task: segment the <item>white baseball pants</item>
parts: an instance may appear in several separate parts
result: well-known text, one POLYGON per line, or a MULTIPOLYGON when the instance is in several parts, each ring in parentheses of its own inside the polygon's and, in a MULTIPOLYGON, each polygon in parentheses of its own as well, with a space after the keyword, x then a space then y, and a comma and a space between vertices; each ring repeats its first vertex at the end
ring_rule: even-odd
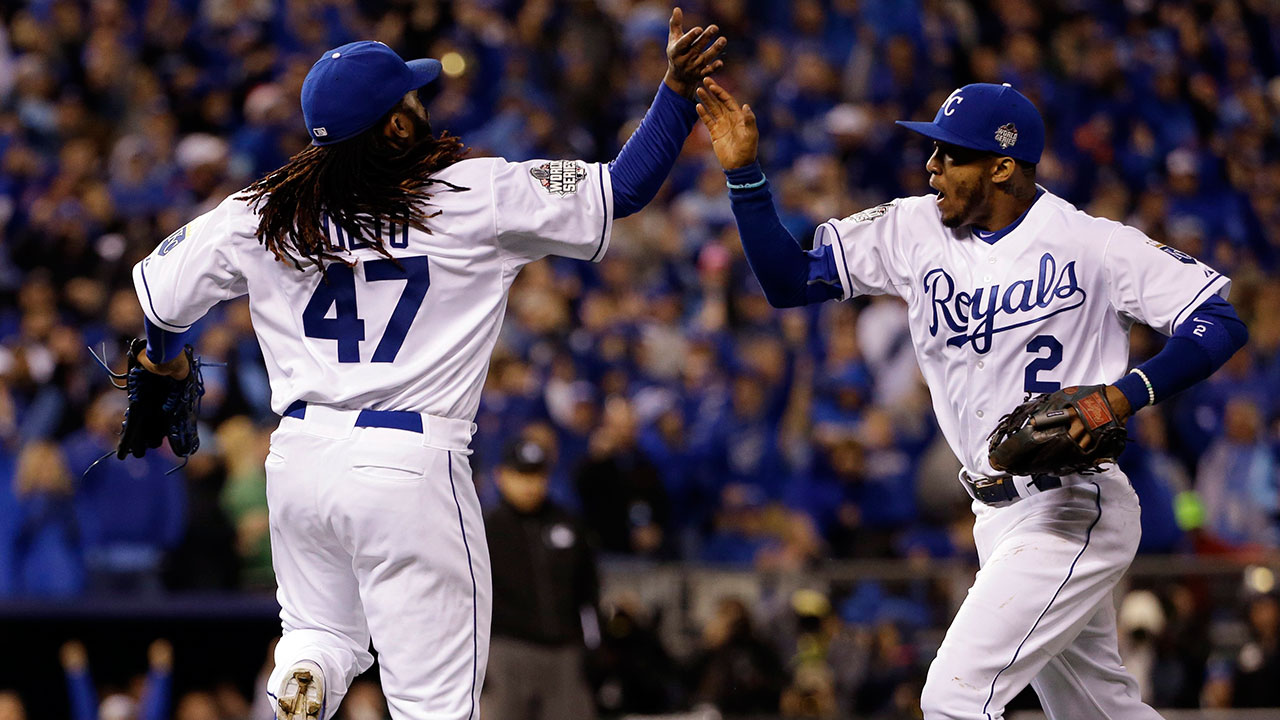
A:
POLYGON ((1050 720, 1154 720, 1160 716, 1142 702, 1136 682, 1120 664, 1112 591, 1134 558, 1140 535, 1138 498, 1123 474, 1113 467, 1078 484, 1034 495, 1003 508, 975 505, 977 518, 974 531, 981 567, 929 670, 921 701, 925 720, 1000 720, 1007 704, 1030 682, 1050 720))
POLYGON ((378 652, 383 690, 395 720, 477 720, 488 651, 491 608, 490 566, 481 510, 471 479, 468 452, 471 424, 423 415, 424 432, 356 425, 358 413, 308 405, 305 418, 284 417, 273 435, 266 465, 271 542, 283 630, 267 692, 274 695, 287 668, 301 660, 313 660, 323 669, 326 693, 324 718, 333 717, 353 678, 371 666, 370 641, 378 652))

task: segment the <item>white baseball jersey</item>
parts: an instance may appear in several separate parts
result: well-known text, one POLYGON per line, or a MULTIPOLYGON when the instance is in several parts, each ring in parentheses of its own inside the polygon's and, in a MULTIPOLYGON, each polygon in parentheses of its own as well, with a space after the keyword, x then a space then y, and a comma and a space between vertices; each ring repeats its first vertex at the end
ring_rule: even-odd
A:
POLYGON ((1227 295, 1231 280, 1184 253, 1154 241, 1132 227, 1085 214, 1057 196, 1044 191, 1016 228, 991 245, 977 238, 966 228, 952 230, 942 225, 935 195, 901 199, 819 226, 818 243, 832 246, 845 299, 860 294, 891 294, 903 298, 909 306, 910 326, 919 366, 931 391, 934 409, 945 438, 968 472, 978 475, 997 475, 988 462, 988 437, 1000 418, 1023 401, 1027 393, 1051 392, 1066 386, 1113 383, 1127 371, 1130 327, 1138 321, 1170 336, 1209 295, 1227 295))
POLYGON ((396 263, 371 248, 364 238, 349 236, 335 225, 327 228, 330 239, 353 264, 330 263, 327 283, 313 266, 303 272, 274 258, 255 238, 258 215, 235 195, 171 235, 134 268, 134 283, 147 318, 170 332, 184 332, 218 302, 248 294, 253 323, 270 378, 273 410, 282 414, 296 400, 342 408, 411 411, 470 421, 477 410, 490 356, 498 336, 511 284, 523 265, 550 254, 598 262, 609 247, 613 213, 610 174, 605 165, 559 160, 510 163, 498 158, 467 159, 437 173, 435 178, 470 189, 458 192, 437 184, 429 205, 440 213, 428 221, 429 234, 399 224, 375 229, 396 263))

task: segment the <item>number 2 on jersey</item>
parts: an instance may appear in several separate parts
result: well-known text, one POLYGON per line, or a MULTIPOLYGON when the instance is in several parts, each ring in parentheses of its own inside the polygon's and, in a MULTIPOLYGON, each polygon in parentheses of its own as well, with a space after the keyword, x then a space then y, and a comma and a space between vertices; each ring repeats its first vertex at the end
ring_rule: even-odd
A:
MULTIPOLYGON (((302 313, 303 333, 310 338, 337 340, 339 363, 360 363, 360 342, 365 339, 364 320, 359 317, 356 299, 355 268, 336 261, 326 268, 327 282, 321 281, 302 313), (333 317, 327 317, 331 308, 335 311, 333 317)), ((371 359, 375 362, 392 362, 398 353, 425 297, 430 284, 429 258, 425 256, 398 258, 399 266, 393 260, 383 259, 364 262, 365 280, 369 282, 404 280, 406 284, 371 359)))
POLYGON ((1062 361, 1063 351, 1063 345, 1053 335, 1038 335, 1027 344, 1026 351, 1039 356, 1030 362, 1026 368, 1024 388, 1027 393, 1044 393, 1055 392, 1061 388, 1060 382, 1038 379, 1039 372, 1055 369, 1062 361), (1045 349, 1049 349, 1049 354, 1043 357, 1039 357, 1040 352, 1045 349))

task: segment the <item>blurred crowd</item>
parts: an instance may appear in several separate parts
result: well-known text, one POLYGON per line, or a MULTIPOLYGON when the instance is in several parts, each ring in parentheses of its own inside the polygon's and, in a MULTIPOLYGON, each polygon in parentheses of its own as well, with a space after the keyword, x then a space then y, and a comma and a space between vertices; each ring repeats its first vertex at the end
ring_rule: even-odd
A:
MULTIPOLYGON (((353 39, 379 39, 407 57, 441 57, 446 78, 426 101, 434 128, 459 134, 477 156, 611 159, 643 113, 664 72, 667 0, 32 0, 0 6, 0 597, 272 587, 263 463, 276 417, 269 412, 266 371, 243 302, 221 306, 195 328, 206 367, 201 451, 183 467, 166 454, 91 464, 113 449, 124 400, 85 349, 93 346, 119 369, 123 344, 143 327, 128 270, 174 229, 282 163, 306 143, 298 103, 302 77, 322 51, 353 39)), ((1233 277, 1231 300, 1249 325, 1252 342, 1212 379, 1136 417, 1130 449, 1120 460, 1143 500, 1143 553, 1247 552, 1280 544, 1280 5, 1266 0, 694 0, 683 5, 690 24, 716 22, 731 42, 720 81, 755 109, 762 131, 761 157, 786 226, 806 243, 816 224, 900 196, 927 193, 926 144, 893 126, 894 119, 927 119, 953 88, 972 81, 1010 82, 1037 102, 1049 129, 1039 182, 1092 214, 1126 222, 1233 277)), ((533 437, 552 452, 551 497, 583 520, 605 554, 783 570, 808 567, 820 558, 969 558, 971 514, 915 364, 902 304, 880 297, 783 312, 771 310, 745 265, 719 169, 699 128, 654 204, 616 226, 609 254, 599 266, 555 258, 530 265, 517 281, 483 397, 472 458, 486 503, 498 502, 493 475, 505 441, 533 437)), ((1132 336, 1135 362, 1158 352, 1163 338, 1140 328, 1132 336)), ((866 646, 896 657, 907 652, 877 631, 866 646)))
MULTIPOLYGON (((939 637, 928 629, 931 618, 909 598, 925 589, 903 587, 900 594, 865 584, 844 598, 811 587, 748 600, 726 594, 711 606, 685 652, 674 653, 661 638, 660 619, 629 593, 619 593, 605 601, 600 635, 580 666, 594 706, 563 715, 522 715, 518 717, 646 717, 691 720, 730 718, 865 718, 869 720, 918 720, 920 691, 939 637)), ((1197 581, 1179 581, 1160 588, 1130 589, 1119 606, 1120 649, 1124 664, 1137 678, 1144 700, 1160 708, 1280 708, 1280 600, 1273 594, 1247 594, 1242 616, 1228 619, 1224 602, 1213 608, 1204 600, 1239 589, 1197 581)), ((264 685, 273 667, 273 642, 251 685, 219 678, 202 684, 174 679, 209 661, 195 645, 175 647, 159 638, 147 647, 145 669, 120 672, 138 664, 110 648, 67 641, 59 651, 72 720, 248 720, 273 715, 264 685), (97 678, 90 660, 115 664, 97 678)), ((339 709, 338 720, 390 720, 375 669, 355 680, 339 709)), ((64 702, 22 695, 0 686, 0 720, 54 717, 64 702)), ((510 678, 491 672, 481 698, 481 711, 487 717, 508 717, 490 694, 490 684, 510 678)), ((206 668, 200 677, 225 678, 229 668, 206 668)), ((1032 700, 1021 697, 1009 710, 1035 709, 1032 700)))

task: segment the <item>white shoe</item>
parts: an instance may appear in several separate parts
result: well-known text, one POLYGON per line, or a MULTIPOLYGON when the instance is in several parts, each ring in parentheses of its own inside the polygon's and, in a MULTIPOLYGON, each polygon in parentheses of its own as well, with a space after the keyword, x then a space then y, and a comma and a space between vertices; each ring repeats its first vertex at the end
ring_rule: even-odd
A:
POLYGON ((276 700, 276 720, 323 720, 325 702, 324 675, 319 665, 309 659, 295 663, 290 669, 282 681, 276 700))

